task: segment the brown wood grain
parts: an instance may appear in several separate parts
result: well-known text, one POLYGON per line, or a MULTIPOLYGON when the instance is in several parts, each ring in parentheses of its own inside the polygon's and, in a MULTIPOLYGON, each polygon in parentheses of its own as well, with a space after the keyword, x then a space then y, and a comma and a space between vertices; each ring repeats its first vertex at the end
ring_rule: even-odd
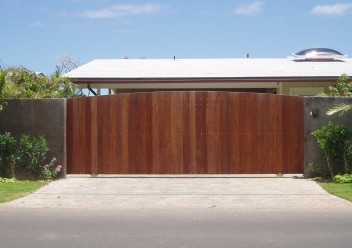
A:
POLYGON ((94 97, 67 99, 67 155, 68 173, 88 174, 230 174, 303 173, 303 98, 299 97, 265 94, 222 92, 154 92, 152 93, 136 93, 94 97))
POLYGON ((74 109, 73 105, 74 101, 72 99, 68 99, 67 101, 66 123, 66 137, 70 137, 66 139, 66 144, 67 148, 70 148, 70 150, 67 150, 67 159, 66 163, 72 166, 68 166, 67 169, 67 173, 70 174, 74 173, 73 169, 77 168, 73 166, 74 164, 73 148, 74 147, 73 140, 74 142, 73 133, 73 109, 74 109))

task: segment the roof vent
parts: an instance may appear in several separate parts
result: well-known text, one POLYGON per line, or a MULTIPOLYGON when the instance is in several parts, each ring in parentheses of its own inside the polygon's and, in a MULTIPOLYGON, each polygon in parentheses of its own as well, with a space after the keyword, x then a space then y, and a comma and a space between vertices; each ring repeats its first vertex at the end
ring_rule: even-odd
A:
POLYGON ((347 58, 347 56, 335 50, 327 48, 309 48, 311 49, 306 49, 299 52, 293 54, 293 60, 298 62, 301 61, 309 61, 324 62, 339 61, 343 61, 343 59, 347 58))

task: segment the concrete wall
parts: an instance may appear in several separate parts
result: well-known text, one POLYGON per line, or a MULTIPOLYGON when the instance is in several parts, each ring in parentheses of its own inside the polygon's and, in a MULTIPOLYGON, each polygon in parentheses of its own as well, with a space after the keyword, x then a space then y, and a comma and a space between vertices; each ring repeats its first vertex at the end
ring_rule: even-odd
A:
POLYGON ((54 157, 56 157, 59 164, 62 164, 63 170, 60 176, 64 177, 66 174, 66 99, 12 99, 4 102, 8 102, 3 111, 0 112, 0 133, 11 132, 14 136, 19 137, 23 134, 27 134, 33 136, 44 136, 47 141, 49 149, 48 156, 49 161, 54 157))
POLYGON ((326 161, 323 159, 323 155, 317 144, 316 138, 311 134, 314 130, 320 129, 330 121, 336 124, 342 124, 348 127, 352 128, 352 111, 344 113, 341 117, 337 114, 330 116, 326 115, 326 111, 332 107, 343 103, 352 104, 352 97, 304 97, 304 131, 305 135, 304 140, 304 176, 309 177, 313 175, 308 169, 308 165, 311 161, 318 165, 322 164, 326 165, 326 161), (318 117, 314 117, 309 113, 313 110, 318 110, 318 117))

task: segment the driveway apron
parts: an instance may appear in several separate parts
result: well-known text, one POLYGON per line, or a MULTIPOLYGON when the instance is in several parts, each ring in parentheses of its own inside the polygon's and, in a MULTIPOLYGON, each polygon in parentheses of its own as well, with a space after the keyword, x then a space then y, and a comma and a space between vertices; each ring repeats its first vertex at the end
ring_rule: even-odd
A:
POLYGON ((129 209, 168 209, 191 208, 224 208, 261 209, 286 209, 347 208, 352 208, 352 203, 329 194, 325 191, 314 181, 293 175, 287 175, 280 177, 273 175, 261 176, 252 175, 232 176, 225 175, 187 176, 182 175, 176 176, 102 176, 96 177, 71 175, 66 178, 53 182, 30 195, 2 205, 4 207, 45 208, 106 208, 129 209))

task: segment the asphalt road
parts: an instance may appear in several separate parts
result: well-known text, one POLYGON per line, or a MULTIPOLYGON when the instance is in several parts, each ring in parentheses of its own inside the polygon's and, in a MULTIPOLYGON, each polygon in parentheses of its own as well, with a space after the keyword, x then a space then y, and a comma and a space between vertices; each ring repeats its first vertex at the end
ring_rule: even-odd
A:
POLYGON ((175 247, 180 248, 207 247, 211 248, 220 247, 268 247, 272 248, 279 247, 292 248, 290 247, 328 248, 351 247, 352 239, 352 210, 347 209, 291 210, 225 210, 213 209, 163 210, 140 210, 92 209, 33 209, 0 207, 0 248, 21 247, 31 248, 50 247, 54 248, 71 247, 79 248, 100 247, 134 247, 138 248, 159 247, 175 247))

